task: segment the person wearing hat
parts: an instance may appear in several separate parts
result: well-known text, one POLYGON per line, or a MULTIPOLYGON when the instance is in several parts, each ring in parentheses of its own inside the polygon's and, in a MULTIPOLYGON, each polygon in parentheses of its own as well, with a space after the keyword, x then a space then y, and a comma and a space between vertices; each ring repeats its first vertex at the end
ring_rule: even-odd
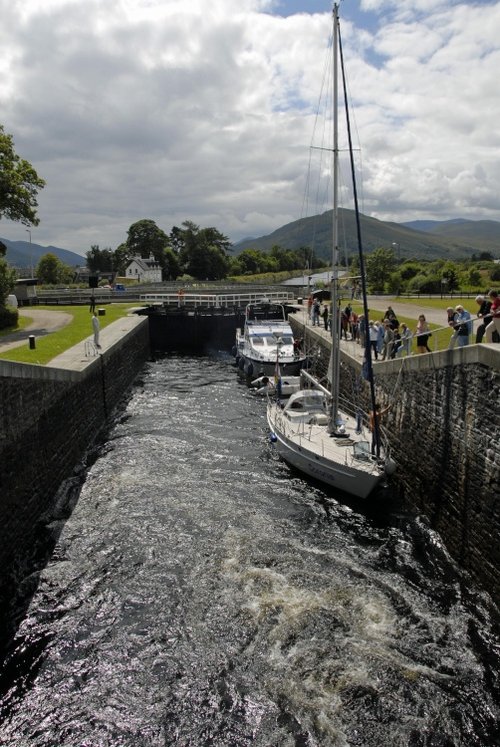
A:
POLYGON ((477 314, 477 317, 483 321, 478 327, 476 333, 476 342, 477 344, 481 343, 485 333, 485 329, 492 320, 492 317, 490 313, 491 301, 482 295, 478 295, 475 300, 479 307, 477 314))
POLYGON ((470 341, 470 335, 473 330, 473 324, 470 312, 469 312, 459 303, 455 308, 457 315, 456 322, 458 326, 456 329, 457 335, 456 340, 459 347, 468 345, 470 341))

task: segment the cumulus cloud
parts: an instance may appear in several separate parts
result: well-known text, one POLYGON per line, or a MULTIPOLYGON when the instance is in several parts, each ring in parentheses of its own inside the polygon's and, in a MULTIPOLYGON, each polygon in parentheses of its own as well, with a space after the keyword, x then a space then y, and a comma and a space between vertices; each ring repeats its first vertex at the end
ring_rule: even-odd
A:
MULTIPOLYGON (((311 137, 330 29, 330 13, 308 13, 306 0, 300 13, 283 14, 287 3, 268 0, 189 0, 0 0, 0 106, 5 129, 14 136, 17 153, 30 160, 48 184, 39 197, 41 225, 33 230, 33 241, 61 246, 84 253, 93 243, 114 248, 125 239, 129 225, 140 218, 153 218, 166 232, 186 219, 216 227, 233 240, 267 233, 301 216, 311 137)), ((362 155, 364 211, 376 217, 398 221, 420 218, 500 218, 497 202, 500 174, 496 159, 500 111, 496 75, 499 63, 500 3, 441 0, 363 0, 354 15, 342 4, 344 48, 362 155), (363 9, 379 20, 365 25, 363 9)), ((0 235, 12 239, 25 239, 23 227, 2 220, 0 235)))

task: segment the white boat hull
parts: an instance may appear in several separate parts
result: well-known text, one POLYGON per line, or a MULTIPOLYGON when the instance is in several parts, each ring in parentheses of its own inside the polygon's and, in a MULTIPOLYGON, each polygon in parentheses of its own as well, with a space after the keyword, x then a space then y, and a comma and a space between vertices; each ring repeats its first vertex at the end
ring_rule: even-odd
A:
MULTIPOLYGON (((237 357, 239 370, 246 375, 252 377, 266 376, 273 377, 276 369, 276 359, 269 361, 265 361, 254 359, 240 352, 237 357)), ((279 360, 280 372, 282 376, 298 376, 306 361, 305 356, 301 356, 294 359, 288 360, 279 360)))
POLYGON ((325 431, 325 426, 310 426, 311 439, 293 433, 288 436, 277 422, 276 414, 279 410, 279 404, 269 403, 267 415, 268 423, 276 449, 279 455, 290 465, 307 475, 327 485, 353 496, 363 499, 368 497, 385 476, 385 472, 383 468, 375 457, 365 465, 357 467, 347 463, 340 456, 338 461, 330 454, 324 455, 325 448, 318 448, 315 431, 325 431))

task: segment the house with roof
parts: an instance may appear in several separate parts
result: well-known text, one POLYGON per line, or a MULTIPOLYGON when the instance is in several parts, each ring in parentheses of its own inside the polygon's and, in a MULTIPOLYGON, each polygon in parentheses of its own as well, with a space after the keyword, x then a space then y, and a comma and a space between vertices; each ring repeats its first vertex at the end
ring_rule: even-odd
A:
POLYGON ((135 256, 130 262, 126 268, 125 275, 127 279, 133 279, 140 283, 151 282, 155 283, 162 281, 162 271, 160 265, 151 254, 148 260, 139 256, 135 256))

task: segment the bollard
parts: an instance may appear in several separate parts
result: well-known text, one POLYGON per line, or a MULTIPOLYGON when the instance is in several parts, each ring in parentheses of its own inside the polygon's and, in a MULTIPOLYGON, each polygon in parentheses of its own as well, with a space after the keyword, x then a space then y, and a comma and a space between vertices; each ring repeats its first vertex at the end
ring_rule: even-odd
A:
POLYGON ((107 311, 103 308, 99 308, 98 311, 98 316, 104 316, 106 312, 107 311))
POLYGON ((35 336, 33 335, 29 335, 28 339, 29 341, 29 349, 35 349, 36 347, 35 340, 35 336))

